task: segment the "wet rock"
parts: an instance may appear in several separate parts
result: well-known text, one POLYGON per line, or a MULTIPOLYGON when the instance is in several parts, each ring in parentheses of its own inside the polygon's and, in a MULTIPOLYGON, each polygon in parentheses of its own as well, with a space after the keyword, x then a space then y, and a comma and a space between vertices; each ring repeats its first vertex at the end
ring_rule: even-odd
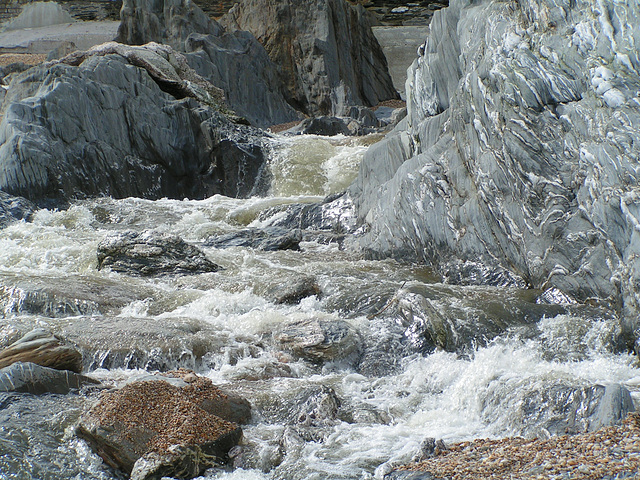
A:
POLYGON ((210 82, 223 90, 228 104, 236 112, 254 125, 264 127, 296 120, 301 116, 286 102, 284 86, 278 70, 258 41, 250 33, 243 31, 225 31, 223 27, 207 15, 194 3, 189 0, 165 0, 152 2, 148 0, 124 0, 121 12, 121 21, 117 41, 140 46, 152 41, 170 45, 177 51, 184 52, 191 67, 210 82))
POLYGON ((17 362, 26 362, 35 364, 53 369, 62 370, 67 370, 78 373, 82 371, 82 354, 72 346, 63 342, 61 339, 53 335, 48 331, 42 328, 33 330, 17 341, 0 351, 0 369, 17 362))
POLYGON ((77 374, 67 370, 60 370, 46 367, 28 362, 17 362, 0 369, 0 392, 10 392, 27 393, 38 395, 49 393, 58 394, 66 394, 73 390, 77 390, 84 386, 100 384, 99 382, 86 376, 77 374))
POLYGON ((262 44, 273 62, 278 65, 287 83, 288 101, 298 109, 312 116, 327 115, 342 115, 345 106, 354 105, 374 106, 383 100, 398 98, 387 69, 387 63, 383 52, 371 30, 370 17, 361 5, 354 6, 343 0, 331 0, 296 2, 271 2, 264 0, 250 0, 236 4, 220 21, 226 28, 250 31, 262 44))
POLYGON ((99 243, 97 251, 98 261, 98 270, 107 267, 114 271, 131 275, 140 275, 144 276, 168 274, 190 274, 212 272, 219 270, 219 266, 208 260, 199 249, 185 242, 175 235, 149 231, 138 234, 134 232, 124 232, 106 238, 99 243))
POLYGON ((637 156, 640 109, 635 99, 640 83, 636 42, 630 32, 637 28, 640 12, 637 2, 622 1, 613 12, 603 8, 592 14, 589 2, 579 1, 559 7, 553 1, 519 2, 513 10, 504 3, 454 1, 434 15, 428 36, 409 72, 407 97, 408 117, 394 133, 366 153, 358 179, 351 189, 365 233, 360 243, 374 257, 401 257, 437 266, 443 273, 451 263, 468 261, 481 263, 490 271, 498 267, 531 287, 543 289, 554 287, 580 302, 599 300, 625 312, 625 328, 633 329, 638 317, 638 226, 639 209, 637 156), (613 26, 623 18, 633 18, 633 27, 618 30, 613 26), (615 59, 628 56, 632 59, 630 71, 615 59))
POLYGON ((303 276, 302 278, 298 278, 291 283, 285 284, 272 289, 269 293, 275 304, 298 304, 304 298, 312 296, 317 296, 318 298, 321 294, 321 289, 313 277, 309 277, 303 276))
POLYGON ((231 409, 226 405, 228 397, 207 379, 191 374, 194 378, 188 378, 183 372, 179 374, 185 385, 177 386, 161 379, 140 381, 128 384, 119 389, 102 393, 97 403, 81 419, 76 431, 77 435, 86 440, 95 452, 102 457, 107 464, 130 475, 132 479, 141 480, 169 476, 181 478, 190 478, 202 474, 206 468, 228 460, 227 454, 242 438, 242 430, 237 424, 224 418, 231 409))
POLYGON ((610 384, 605 387, 604 394, 599 403, 598 408, 590 420, 588 431, 595 431, 608 426, 620 424, 629 412, 635 412, 635 407, 629 391, 620 384, 610 384))
POLYGON ((41 205, 63 205, 73 199, 97 196, 159 198, 205 198, 217 193, 235 197, 249 196, 265 186, 261 177, 265 159, 262 149, 264 135, 261 131, 236 125, 218 111, 222 109, 216 98, 217 89, 195 75, 178 54, 161 46, 127 47, 108 44, 85 54, 73 54, 58 61, 42 64, 13 77, 3 105, 0 133, 0 188, 11 195, 21 195, 41 205), (79 96, 86 99, 80 106, 75 101, 79 96))
POLYGON ((28 220, 36 209, 35 205, 27 199, 10 195, 4 192, 0 191, 0 228, 4 227, 10 223, 21 220, 28 220))
POLYGON ((320 117, 309 118, 304 120, 300 124, 285 132, 291 134, 309 134, 326 136, 345 135, 353 135, 347 123, 341 118, 329 116, 318 116, 320 117))
POLYGON ((341 320, 327 320, 312 318, 287 323, 281 327, 274 337, 280 347, 300 357, 316 362, 324 362, 347 358, 359 354, 361 347, 361 340, 357 331, 346 322, 341 320))
POLYGON ((210 237, 205 241, 205 245, 216 248, 245 247, 266 251, 289 250, 300 250, 299 244, 302 239, 302 232, 298 229, 290 229, 279 227, 267 227, 262 229, 254 228, 250 228, 227 234, 210 237))

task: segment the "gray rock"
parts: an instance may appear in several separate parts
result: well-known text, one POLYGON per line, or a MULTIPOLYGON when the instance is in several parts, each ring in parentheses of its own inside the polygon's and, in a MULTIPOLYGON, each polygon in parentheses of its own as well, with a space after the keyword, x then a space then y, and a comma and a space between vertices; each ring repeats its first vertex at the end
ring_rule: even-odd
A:
POLYGON ((227 234, 210 237, 204 242, 206 246, 218 248, 241 247, 246 247, 266 251, 291 250, 300 250, 299 244, 302 239, 302 232, 298 229, 292 230, 280 227, 267 227, 262 229, 254 228, 250 228, 227 234))
POLYGON ((351 135, 352 133, 347 123, 341 118, 330 116, 320 116, 306 119, 296 126, 284 132, 287 134, 309 134, 326 136, 345 135, 351 135))
POLYGON ((53 335, 48 331, 41 328, 32 330, 17 341, 0 351, 0 368, 7 367, 16 362, 31 363, 50 368, 60 370, 67 370, 77 373, 81 373, 83 364, 81 353, 72 346, 64 342, 59 338, 53 335))
MULTIPOLYGON (((357 180, 350 190, 366 232, 360 244, 374 257, 395 256, 432 264, 445 274, 453 263, 470 261, 482 264, 487 271, 502 270, 516 282, 543 289, 554 287, 581 302, 592 299, 624 310, 627 331, 637 323, 640 238, 638 231, 640 208, 636 162, 640 128, 640 107, 636 96, 640 86, 640 62, 635 34, 640 20, 640 6, 631 0, 617 3, 615 9, 593 9, 590 2, 521 1, 514 5, 488 1, 455 0, 434 15, 429 35, 411 68, 407 88, 408 117, 391 136, 367 151, 357 180), (624 30, 614 26, 631 22, 624 30)), ((491 274, 481 282, 491 282, 491 274)))
POLYGON ((588 429, 590 431, 594 431, 604 427, 619 424, 621 423, 629 412, 635 412, 635 407, 629 391, 620 384, 610 384, 605 387, 604 395, 600 401, 597 410, 592 417, 588 429))
POLYGON ((12 222, 22 220, 29 220, 36 208, 34 204, 28 200, 22 197, 18 197, 10 195, 4 192, 0 191, 0 229, 12 222))
POLYGON ((284 85, 278 70, 258 41, 248 32, 240 31, 226 32, 216 21, 211 19, 194 3, 189 0, 164 0, 160 1, 138 0, 124 0, 121 12, 121 21, 117 41, 135 45, 157 42, 170 45, 176 50, 185 53, 189 63, 199 74, 224 91, 228 103, 233 110, 256 126, 266 127, 299 119, 300 115, 286 102, 284 85))
POLYGON ((169 274, 188 274, 212 272, 219 270, 219 266, 208 260, 198 248, 185 242, 180 238, 174 235, 151 231, 147 231, 142 233, 126 232, 115 234, 106 238, 98 244, 97 252, 98 262, 98 270, 107 267, 114 271, 131 275, 139 275, 143 276, 169 274))
MULTIPOLYGON (((174 65, 161 54, 167 47, 138 48, 133 55, 131 50, 103 55, 104 50, 97 49, 85 59, 79 55, 35 67, 14 77, 2 107, 3 116, 0 125, 0 190, 44 204, 62 204, 76 198, 105 195, 119 198, 133 196, 149 198, 204 198, 216 193, 237 197, 250 196, 260 188, 264 159, 262 148, 263 134, 256 130, 232 124, 212 107, 199 101, 211 96, 190 80, 197 77, 183 75, 186 67, 181 61, 174 65), (144 67, 133 66, 143 59, 144 67), (79 66, 65 64, 79 60, 79 66), (164 88, 181 98, 164 92, 164 88), (78 105, 78 97, 86 99, 78 105)), ((175 53, 166 58, 177 58, 175 53)))
POLYGON ((38 395, 49 393, 60 394, 66 394, 73 390, 77 390, 86 385, 95 385, 99 383, 95 380, 83 375, 76 374, 67 370, 59 370, 30 363, 17 362, 7 367, 0 369, 0 392, 12 392, 27 393, 38 395))
POLYGON ((296 355, 312 361, 321 363, 345 358, 359 354, 361 347, 361 340, 358 332, 345 321, 339 320, 308 319, 290 322, 284 325, 274 336, 280 346, 296 355))
POLYGON ((248 30, 262 43, 270 58, 283 71, 290 102, 296 108, 310 115, 342 115, 346 106, 355 105, 373 106, 384 100, 398 98, 387 69, 386 59, 371 29, 371 23, 367 13, 361 5, 354 6, 343 0, 331 0, 295 2, 271 2, 264 0, 248 0, 237 4, 219 21, 228 29, 248 30))
POLYGON ((77 435, 86 440, 93 449, 106 463, 138 480, 156 479, 165 476, 189 478, 202 474, 205 469, 225 461, 229 450, 237 444, 242 436, 242 430, 236 423, 224 418, 228 410, 228 397, 207 379, 187 372, 176 372, 186 382, 185 386, 175 386, 160 379, 141 381, 127 384, 119 389, 103 393, 97 403, 81 418, 76 431, 77 435))
POLYGON ((321 289, 313 277, 302 276, 304 277, 299 277, 291 282, 271 289, 269 293, 275 304, 298 304, 304 298, 312 296, 320 297, 321 293, 321 289))

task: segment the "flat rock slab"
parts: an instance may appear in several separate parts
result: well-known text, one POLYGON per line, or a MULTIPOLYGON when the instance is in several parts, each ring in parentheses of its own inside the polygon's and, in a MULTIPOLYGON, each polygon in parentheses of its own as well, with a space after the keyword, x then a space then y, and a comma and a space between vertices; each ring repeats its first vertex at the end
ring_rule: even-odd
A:
MULTIPOLYGON (((223 418, 246 419, 247 415, 238 415, 238 408, 229 405, 230 397, 212 384, 210 380, 185 371, 174 373, 184 383, 179 386, 163 380, 161 376, 128 384, 119 389, 102 393, 99 400, 86 415, 81 418, 77 431, 108 464, 131 475, 132 479, 147 479, 165 476, 176 476, 180 478, 190 478, 198 475, 216 463, 225 461, 229 450, 238 443, 242 436, 242 429, 235 423, 223 418)), ((245 407, 239 409, 246 413, 250 408, 246 401, 233 396, 233 400, 245 407)))

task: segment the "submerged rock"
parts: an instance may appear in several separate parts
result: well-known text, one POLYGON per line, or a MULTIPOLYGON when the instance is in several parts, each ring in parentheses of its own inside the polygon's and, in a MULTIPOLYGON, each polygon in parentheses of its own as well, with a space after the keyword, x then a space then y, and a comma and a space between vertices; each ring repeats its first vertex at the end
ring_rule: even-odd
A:
POLYGON ((279 304, 298 304, 304 298, 312 296, 320 297, 321 293, 322 293, 320 288, 313 277, 304 276, 301 278, 299 277, 295 280, 293 282, 270 289, 269 294, 274 303, 279 304))
POLYGON ((0 369, 17 362, 24 362, 31 363, 57 370, 67 370, 78 373, 82 371, 83 364, 81 353, 72 346, 65 343, 45 329, 39 328, 30 332, 17 341, 0 351, 0 369))
POLYGON ((315 362, 324 362, 342 359, 359 354, 361 347, 361 340, 357 331, 346 322, 341 320, 325 320, 313 318, 286 323, 274 336, 281 347, 299 356, 315 362))
POLYGON ((38 395, 49 393, 58 394, 66 394, 73 390, 77 390, 86 385, 97 385, 99 382, 86 376, 82 375, 66 370, 60 370, 43 366, 28 362, 17 362, 0 369, 0 392, 8 392, 27 393, 38 395))
POLYGON ((132 196, 148 198, 204 198, 217 193, 235 197, 248 196, 263 188, 262 171, 265 159, 262 148, 264 134, 257 130, 233 124, 219 112, 215 87, 195 75, 177 53, 160 46, 128 47, 107 44, 88 53, 73 54, 58 61, 42 64, 13 77, 2 108, 0 126, 0 189, 14 195, 21 195, 39 204, 64 204, 72 199, 105 195, 120 198, 132 196), (79 104, 75 101, 81 97, 86 99, 79 104))
POLYGON ((368 14, 361 5, 353 5, 343 0, 308 0, 292 2, 274 2, 267 0, 247 0, 236 4, 220 21, 226 28, 249 31, 261 42, 271 59, 281 70, 286 81, 289 102, 298 109, 310 115, 343 115, 346 106, 355 105, 375 106, 383 100, 399 98, 387 69, 386 58, 371 29, 371 22, 368 14))
MULTIPOLYGON (((365 233, 360 245, 374 257, 395 256, 434 265, 445 275, 453 264, 470 261, 482 264, 487 272, 502 270, 517 283, 543 289, 554 287, 583 303, 590 299, 625 309, 628 330, 637 322, 640 238, 637 227, 640 210, 637 163, 640 126, 640 107, 637 94, 640 84, 637 32, 640 19, 640 6, 635 1, 620 1, 613 9, 591 2, 522 1, 512 4, 489 1, 451 0, 450 5, 434 14, 429 35, 409 71, 407 96, 408 116, 389 137, 367 151, 357 180, 350 189, 365 233)), ((491 281, 491 274, 481 281, 491 281)))
POLYGON ((114 271, 131 275, 140 275, 144 276, 168 274, 188 274, 212 272, 218 271, 220 267, 209 260, 205 256, 198 248, 187 243, 177 236, 151 231, 141 233, 129 232, 120 233, 106 238, 99 243, 97 251, 98 263, 98 270, 107 267, 114 271))
POLYGON ((0 191, 0 228, 4 227, 12 222, 22 220, 28 220, 36 209, 36 206, 28 200, 22 197, 17 197, 0 191))
MULTIPOLYGON (((230 397, 213 385, 210 380, 187 372, 177 372, 182 382, 177 386, 159 377, 130 383, 119 389, 102 393, 97 403, 81 419, 76 431, 77 435, 86 440, 97 454, 101 456, 107 464, 130 475, 134 480, 144 480, 166 476, 181 478, 190 478, 200 475, 208 468, 226 460, 229 450, 239 442, 242 436, 242 429, 231 419, 237 419, 236 409, 230 405, 230 397)), ((241 419, 246 420, 247 416, 242 414, 241 419)), ((243 401, 248 410, 248 403, 243 401)))
POLYGON ((208 238, 205 242, 206 246, 218 248, 241 247, 247 247, 265 251, 292 250, 299 250, 299 244, 302 239, 302 232, 298 229, 289 229, 281 227, 267 227, 262 229, 254 228, 250 228, 231 233, 208 238))

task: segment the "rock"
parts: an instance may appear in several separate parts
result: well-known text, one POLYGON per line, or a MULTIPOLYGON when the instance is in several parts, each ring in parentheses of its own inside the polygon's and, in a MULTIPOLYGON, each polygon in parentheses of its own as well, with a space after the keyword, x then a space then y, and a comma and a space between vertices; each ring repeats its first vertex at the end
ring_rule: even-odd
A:
MULTIPOLYGON (((204 377, 198 377, 183 386, 175 386, 161 379, 140 381, 128 384, 118 389, 102 393, 97 403, 81 418, 76 431, 77 435, 86 440, 92 448, 107 464, 130 475, 132 479, 145 480, 165 476, 189 478, 202 474, 205 469, 227 460, 227 452, 238 443, 242 436, 242 429, 235 423, 222 417, 232 410, 227 404, 227 396, 204 377)), ((184 380, 183 372, 178 374, 184 380)))
POLYGON ((320 288, 313 277, 299 277, 291 282, 271 289, 269 293, 275 304, 298 304, 303 299, 307 297, 314 296, 320 297, 321 293, 322 293, 320 288))
POLYGON ((77 390, 86 385, 97 385, 99 382, 86 376, 77 374, 67 370, 60 370, 46 367, 28 362, 18 362, 0 369, 0 392, 10 392, 27 393, 38 395, 49 393, 58 394, 66 394, 73 390, 77 390))
POLYGON ((313 318, 285 323, 275 335, 275 339, 281 347, 299 356, 315 362, 324 362, 342 359, 359 354, 361 341, 358 332, 346 322, 341 320, 327 320, 313 318))
POLYGON ((408 470, 404 471, 400 470, 395 470, 388 473, 383 476, 384 480, 434 480, 435 478, 432 474, 428 472, 418 471, 412 471, 408 470))
POLYGON ((637 42, 632 35, 640 20, 640 5, 631 1, 617 2, 615 11, 602 8, 591 11, 591 3, 582 0, 561 6, 550 0, 520 2, 513 8, 501 2, 455 0, 434 15, 429 35, 410 69, 407 94, 408 117, 387 139, 369 149, 361 165, 360 177, 350 189, 364 231, 360 244, 373 257, 393 256, 434 265, 443 273, 454 262, 476 261, 490 270, 499 268, 530 287, 545 289, 553 287, 579 301, 600 301, 624 312, 624 327, 632 331, 637 322, 640 238, 637 228, 640 215, 639 174, 634 166, 640 143, 640 109, 636 97, 640 80, 637 42), (633 19, 628 29, 614 28, 622 19, 633 19), (630 58, 624 67, 619 58, 630 58))
POLYGON ((347 136, 353 134, 347 123, 341 118, 330 116, 320 116, 306 119, 296 126, 286 131, 285 133, 294 134, 309 134, 327 136, 333 136, 341 134, 347 136))
POLYGON ((36 208, 34 204, 25 198, 13 196, 0 191, 0 229, 12 222, 22 220, 29 220, 36 208))
POLYGON ((290 229, 279 227, 266 227, 261 229, 255 228, 249 228, 227 234, 210 237, 204 242, 206 246, 218 248, 241 247, 246 247, 266 251, 291 250, 300 250, 299 244, 302 239, 302 232, 298 229, 290 229))
POLYGON ((189 274, 213 272, 218 271, 220 267, 206 258, 203 252, 174 235, 150 231, 141 233, 129 232, 115 234, 106 238, 98 244, 97 254, 98 260, 98 270, 107 267, 116 272, 144 276, 168 274, 189 274))
POLYGON ((629 412, 635 412, 635 407, 629 391, 620 384, 610 384, 605 387, 604 395, 600 401, 598 408, 592 417, 587 431, 595 431, 608 426, 620 424, 629 412))
POLYGON ((136 45, 157 42, 170 45, 177 51, 184 52, 189 63, 196 71, 210 82, 223 90, 228 103, 234 111, 256 126, 266 127, 299 119, 300 115, 286 102, 284 85, 279 71, 258 41, 248 32, 240 31, 226 32, 223 27, 209 17, 194 3, 189 0, 164 0, 160 1, 138 0, 124 0, 121 12, 121 23, 117 39, 119 42, 136 45))
POLYGON ((128 47, 107 44, 88 53, 73 54, 56 62, 43 64, 13 77, 2 108, 0 126, 0 189, 44 205, 60 205, 77 198, 106 195, 118 198, 131 196, 149 198, 205 198, 217 193, 235 197, 250 196, 265 187, 261 177, 265 159, 262 148, 264 134, 257 130, 232 124, 219 110, 225 108, 215 102, 215 87, 203 84, 175 53, 162 46, 128 47), (81 104, 75 104, 78 97, 86 98, 81 104))
POLYGON ((80 373, 83 367, 82 356, 74 347, 64 343, 58 338, 46 330, 41 328, 33 330, 17 341, 0 351, 0 369, 17 362, 21 362, 32 363, 53 369, 62 370, 68 370, 73 372, 80 373))
POLYGON ((220 21, 228 30, 236 29, 249 31, 261 42, 271 59, 281 70, 286 81, 289 103, 301 111, 312 116, 325 115, 342 115, 345 107, 351 105, 373 106, 383 100, 398 98, 387 69, 387 63, 381 48, 371 30, 371 23, 367 13, 361 5, 354 6, 343 0, 331 0, 295 2, 274 2, 267 0, 246 0, 235 5, 220 21))

